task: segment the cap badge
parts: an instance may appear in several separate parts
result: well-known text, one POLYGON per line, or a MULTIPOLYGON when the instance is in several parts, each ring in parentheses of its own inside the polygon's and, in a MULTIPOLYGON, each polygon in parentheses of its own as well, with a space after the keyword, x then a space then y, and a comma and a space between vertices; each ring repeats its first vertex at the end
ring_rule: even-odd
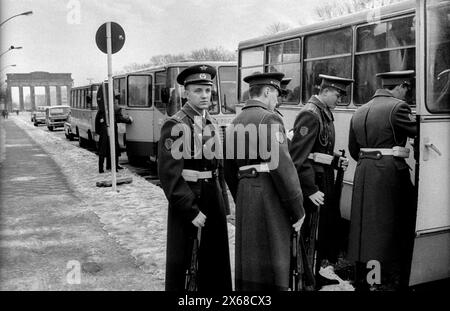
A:
POLYGON ((202 79, 206 79, 207 78, 206 74, 203 73, 198 76, 202 79))
POLYGON ((200 67, 202 71, 206 71, 208 67, 204 65, 200 67))

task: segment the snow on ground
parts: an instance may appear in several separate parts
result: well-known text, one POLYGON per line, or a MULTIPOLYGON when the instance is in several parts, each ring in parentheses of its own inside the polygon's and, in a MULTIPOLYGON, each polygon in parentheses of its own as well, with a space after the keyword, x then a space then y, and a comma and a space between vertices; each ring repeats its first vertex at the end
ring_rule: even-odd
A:
MULTIPOLYGON (((117 173, 117 178, 129 176, 133 178, 133 183, 118 186, 119 193, 112 192, 112 188, 96 187, 96 182, 112 178, 110 173, 98 174, 98 158, 94 153, 73 145, 63 137, 59 137, 49 131, 44 127, 34 127, 30 121, 28 114, 23 113, 19 117, 15 116, 11 117, 17 125, 23 129, 53 158, 67 178, 77 197, 84 202, 85 206, 94 212, 99 217, 105 231, 111 236, 123 247, 129 250, 143 272, 153 275, 158 289, 164 290, 166 242, 167 208, 167 201, 162 189, 148 182, 143 178, 131 172, 126 168, 117 173)), ((232 265, 232 274, 234 279, 234 226, 229 224, 230 257, 232 265)))

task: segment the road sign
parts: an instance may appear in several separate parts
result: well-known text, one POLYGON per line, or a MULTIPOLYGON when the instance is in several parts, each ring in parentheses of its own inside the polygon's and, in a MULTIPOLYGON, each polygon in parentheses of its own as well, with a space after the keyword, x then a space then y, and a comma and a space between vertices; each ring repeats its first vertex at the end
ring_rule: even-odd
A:
MULTIPOLYGON (((125 34, 123 28, 118 24, 114 22, 111 22, 111 34, 112 50, 112 54, 114 54, 121 50, 125 42, 125 34)), ((98 47, 103 53, 107 54, 107 23, 105 23, 98 28, 96 35, 96 43, 98 47)))

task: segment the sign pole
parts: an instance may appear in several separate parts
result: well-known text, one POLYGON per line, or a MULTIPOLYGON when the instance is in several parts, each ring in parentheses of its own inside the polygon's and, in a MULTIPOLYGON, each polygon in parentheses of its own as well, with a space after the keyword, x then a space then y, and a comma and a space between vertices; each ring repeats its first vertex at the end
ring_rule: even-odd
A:
POLYGON ((112 189, 115 193, 117 190, 116 165, 116 160, 115 137, 115 118, 113 89, 112 72, 112 43, 111 36, 112 38, 111 25, 111 21, 106 24, 107 50, 108 74, 108 90, 109 116, 110 124, 109 129, 110 153, 112 180, 112 189))

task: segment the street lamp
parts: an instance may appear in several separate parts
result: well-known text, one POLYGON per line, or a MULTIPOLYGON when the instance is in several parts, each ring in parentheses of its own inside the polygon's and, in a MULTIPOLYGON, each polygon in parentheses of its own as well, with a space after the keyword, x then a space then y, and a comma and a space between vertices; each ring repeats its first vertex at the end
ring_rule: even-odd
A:
POLYGON ((33 11, 28 11, 26 12, 22 12, 24 13, 17 14, 11 17, 0 23, 0 27, 4 25, 5 23, 13 18, 15 18, 15 17, 24 15, 25 16, 32 15, 33 13, 33 11))
POLYGON ((10 65, 4 66, 0 71, 1 72, 7 68, 10 67, 15 67, 18 65, 14 64, 12 64, 10 65))
POLYGON ((20 49, 24 48, 20 46, 21 47, 10 46, 10 48, 1 54, 0 57, 2 56, 11 50, 16 49, 20 49))

